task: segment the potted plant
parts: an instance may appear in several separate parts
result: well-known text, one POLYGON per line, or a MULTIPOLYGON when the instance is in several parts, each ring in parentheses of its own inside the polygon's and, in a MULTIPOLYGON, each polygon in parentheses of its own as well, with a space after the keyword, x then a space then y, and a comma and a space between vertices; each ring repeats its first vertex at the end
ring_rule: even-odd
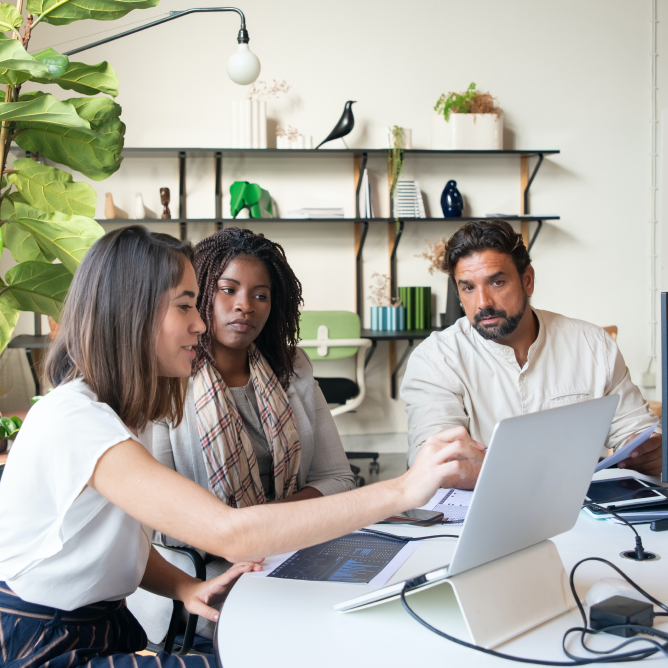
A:
POLYGON ((0 419, 0 453, 5 453, 8 448, 8 441, 16 438, 22 425, 22 420, 15 415, 10 418, 2 416, 0 419))
POLYGON ((475 83, 471 83, 467 90, 462 93, 451 92, 440 96, 434 108, 435 114, 432 119, 432 149, 445 150, 503 150, 503 112, 491 95, 477 90, 475 83))
POLYGON ((383 275, 375 273, 371 276, 373 283, 370 289, 371 301, 375 305, 371 307, 371 329, 375 331, 400 331, 406 329, 406 309, 401 305, 401 301, 396 298, 392 298, 390 294, 390 279, 388 275, 383 275))
POLYGON ((159 0, 131 0, 121 3, 78 4, 71 0, 26 0, 27 19, 20 10, 24 3, 19 0, 19 9, 8 3, 0 3, 0 170, 0 251, 7 249, 17 264, 6 272, 0 284, 0 354, 7 346, 21 310, 44 314, 57 321, 74 272, 88 249, 105 231, 94 219, 97 201, 96 191, 87 183, 74 181, 70 172, 27 158, 8 161, 12 144, 96 181, 105 179, 118 170, 121 165, 125 126, 120 119, 121 107, 113 100, 118 94, 118 78, 107 61, 92 65, 74 61, 50 48, 34 53, 28 53, 30 37, 41 24, 63 25, 82 20, 105 20, 124 17, 130 10, 155 6, 159 0), (20 91, 26 82, 40 85, 44 90, 20 91))

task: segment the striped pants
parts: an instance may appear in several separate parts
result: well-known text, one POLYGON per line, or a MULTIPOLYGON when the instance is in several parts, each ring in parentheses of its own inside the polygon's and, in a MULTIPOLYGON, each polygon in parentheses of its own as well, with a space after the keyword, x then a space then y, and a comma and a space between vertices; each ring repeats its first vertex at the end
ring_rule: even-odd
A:
POLYGON ((91 668, 217 668, 213 655, 174 656, 161 652, 153 656, 135 654, 146 647, 147 639, 144 630, 122 601, 97 603, 72 611, 65 611, 25 602, 10 590, 4 582, 0 582, 0 668, 75 668, 82 665, 91 668))

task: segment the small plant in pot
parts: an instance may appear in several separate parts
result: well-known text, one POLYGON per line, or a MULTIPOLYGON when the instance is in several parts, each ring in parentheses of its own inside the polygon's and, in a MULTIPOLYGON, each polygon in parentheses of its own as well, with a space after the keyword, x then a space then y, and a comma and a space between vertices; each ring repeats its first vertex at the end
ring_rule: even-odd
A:
POLYGON ((491 94, 477 90, 475 83, 471 83, 466 91, 461 93, 451 92, 441 95, 434 107, 435 114, 432 121, 432 148, 440 150, 501 150, 503 146, 503 111, 497 104, 496 100, 491 94))
POLYGON ((401 304, 401 300, 391 297, 390 290, 390 279, 388 275, 382 275, 375 272, 371 277, 373 282, 370 288, 370 293, 371 301, 375 305, 371 307, 371 329, 375 331, 400 331, 406 329, 406 310, 401 304))
POLYGON ((16 416, 12 416, 11 418, 2 416, 0 419, 0 453, 6 452, 8 448, 8 441, 13 440, 16 438, 22 425, 22 420, 16 416))

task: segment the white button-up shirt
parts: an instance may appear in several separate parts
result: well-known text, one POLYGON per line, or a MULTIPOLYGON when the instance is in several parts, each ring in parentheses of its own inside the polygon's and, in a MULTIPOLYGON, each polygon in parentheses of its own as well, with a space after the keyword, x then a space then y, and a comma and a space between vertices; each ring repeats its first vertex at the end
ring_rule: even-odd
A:
POLYGON ((615 341, 600 327, 550 312, 533 309, 539 323, 538 337, 530 347, 526 364, 520 369, 512 348, 481 337, 464 316, 447 330, 435 333, 419 345, 409 359, 401 390, 408 415, 408 460, 411 465, 419 447, 429 436, 455 426, 464 426, 475 440, 487 445, 496 424, 502 419, 614 394, 621 397, 608 437, 607 447, 616 449, 634 434, 650 426, 656 419, 637 386, 632 383, 629 372, 615 341))

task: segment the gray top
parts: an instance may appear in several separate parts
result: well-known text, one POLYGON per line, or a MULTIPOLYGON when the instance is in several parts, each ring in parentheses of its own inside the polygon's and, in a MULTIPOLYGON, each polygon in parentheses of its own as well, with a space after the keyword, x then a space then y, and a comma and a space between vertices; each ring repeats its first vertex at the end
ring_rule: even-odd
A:
MULTIPOLYGON (((297 477, 297 490, 307 485, 316 489, 326 496, 354 489, 354 480, 335 424, 320 388, 314 378, 310 360, 302 350, 297 350, 294 373, 287 393, 301 445, 301 462, 297 477)), ((153 454, 157 460, 208 490, 208 478, 200 445, 191 380, 186 401, 183 419, 178 427, 171 426, 164 421, 155 423, 153 437, 153 454)), ((168 545, 182 544, 174 539, 163 537, 156 533, 156 541, 168 545)))
POLYGON ((262 486, 267 500, 273 500, 275 496, 273 469, 273 456, 261 423, 259 407, 250 378, 248 382, 244 387, 229 387, 236 406, 250 439, 257 462, 262 486))

